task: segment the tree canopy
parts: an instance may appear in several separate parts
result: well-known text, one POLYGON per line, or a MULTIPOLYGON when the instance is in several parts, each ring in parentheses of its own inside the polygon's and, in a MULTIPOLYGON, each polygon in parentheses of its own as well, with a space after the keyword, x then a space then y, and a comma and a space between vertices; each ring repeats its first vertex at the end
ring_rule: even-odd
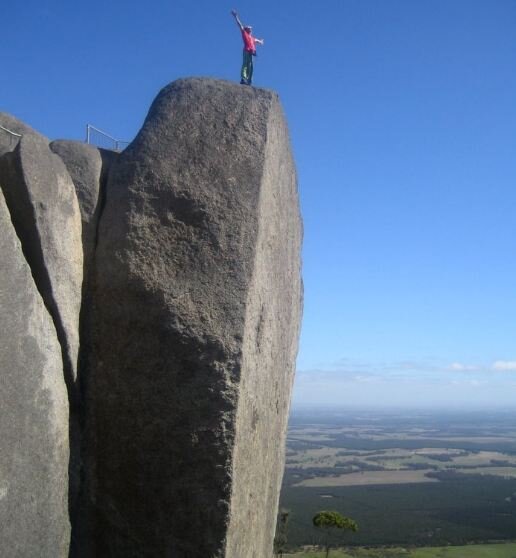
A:
MULTIPOLYGON (((349 530, 355 532, 358 530, 358 525, 353 519, 343 516, 338 511, 320 511, 314 516, 312 521, 314 526, 328 532, 334 529, 349 530)), ((327 558, 329 556, 330 546, 330 542, 327 540, 325 545, 327 558)))
POLYGON ((355 532, 358 530, 358 526, 356 522, 348 517, 342 516, 339 512, 333 511, 320 511, 313 517, 313 526, 320 528, 331 528, 349 530, 355 532))

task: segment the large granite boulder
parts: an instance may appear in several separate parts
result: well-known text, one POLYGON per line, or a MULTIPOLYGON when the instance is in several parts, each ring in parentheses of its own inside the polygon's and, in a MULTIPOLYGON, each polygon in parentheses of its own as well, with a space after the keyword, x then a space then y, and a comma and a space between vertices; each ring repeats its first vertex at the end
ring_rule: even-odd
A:
POLYGON ((30 266, 38 288, 54 320, 63 352, 65 374, 70 390, 76 380, 79 345, 79 322, 83 269, 83 253, 81 237, 81 216, 73 183, 61 159, 50 151, 47 139, 38 134, 28 134, 23 136, 14 151, 3 155, 0 159, 0 181, 15 229, 21 241, 25 256, 30 266))
POLYGON ((0 182, 14 226, 37 287, 53 320, 61 348, 62 358, 61 372, 67 385, 70 411, 69 423, 70 445, 69 486, 69 502, 72 515, 74 516, 79 493, 81 464, 80 453, 80 396, 77 378, 78 374, 80 339, 80 320, 83 272, 82 226, 79 206, 73 183, 62 159, 50 150, 48 139, 35 132, 23 135, 14 151, 0 156, 0 182))
POLYGON ((84 254, 84 263, 85 269, 89 269, 91 260, 95 249, 98 221, 103 202, 102 195, 109 168, 118 155, 118 153, 101 149, 78 141, 66 140, 56 140, 50 143, 51 150, 61 157, 71 177, 76 190, 79 203, 82 221, 82 234, 84 254))
POLYGON ((0 540, 2 556, 13 558, 67 558, 71 528, 68 517, 68 398, 63 376, 61 350, 52 320, 34 283, 30 268, 26 262, 3 196, 0 190, 0 251, 2 264, 0 268, 0 442, 0 540))
POLYGON ((286 126, 277 96, 271 92, 208 79, 187 79, 173 83, 159 93, 137 138, 120 156, 109 177, 106 205, 100 224, 96 258, 91 326, 93 338, 92 365, 87 377, 88 487, 96 548, 88 555, 111 557, 263 558, 270 555, 282 472, 285 437, 301 310, 300 254, 301 230, 295 173, 286 126))
POLYGON ((16 147, 22 135, 34 135, 39 136, 40 134, 33 129, 15 117, 7 113, 0 112, 0 155, 3 155, 4 153, 13 151, 16 147))

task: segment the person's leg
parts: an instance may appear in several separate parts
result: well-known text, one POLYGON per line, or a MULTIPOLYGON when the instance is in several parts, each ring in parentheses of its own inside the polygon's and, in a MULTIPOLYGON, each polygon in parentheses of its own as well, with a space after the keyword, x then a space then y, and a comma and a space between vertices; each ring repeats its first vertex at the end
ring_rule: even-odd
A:
POLYGON ((240 71, 240 83, 247 83, 247 59, 246 55, 247 53, 244 49, 244 52, 242 60, 242 67, 240 71))
POLYGON ((244 58, 242 64, 242 70, 240 73, 240 83, 247 85, 251 85, 251 81, 253 78, 253 56, 251 53, 244 50, 244 58))
POLYGON ((253 57, 251 53, 249 53, 249 63, 247 75, 248 75, 247 80, 247 84, 250 85, 252 84, 253 68, 253 57))
POLYGON ((253 57, 251 53, 244 50, 244 57, 242 63, 242 69, 240 73, 240 83, 244 83, 248 86, 253 72, 253 57))

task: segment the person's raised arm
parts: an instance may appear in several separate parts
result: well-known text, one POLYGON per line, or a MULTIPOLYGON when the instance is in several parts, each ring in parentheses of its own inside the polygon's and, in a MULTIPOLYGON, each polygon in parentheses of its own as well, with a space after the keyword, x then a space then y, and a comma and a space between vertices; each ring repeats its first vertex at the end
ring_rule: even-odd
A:
POLYGON ((243 25, 239 18, 238 14, 237 14, 236 10, 232 10, 231 13, 235 19, 235 20, 241 31, 243 31, 243 25))

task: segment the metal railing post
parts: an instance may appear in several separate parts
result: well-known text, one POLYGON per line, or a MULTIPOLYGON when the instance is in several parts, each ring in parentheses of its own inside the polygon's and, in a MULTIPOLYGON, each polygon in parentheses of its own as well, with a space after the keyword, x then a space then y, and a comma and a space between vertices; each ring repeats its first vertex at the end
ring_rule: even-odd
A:
POLYGON ((101 147, 97 141, 95 141, 95 134, 102 136, 102 139, 107 140, 111 143, 111 149, 117 151, 121 151, 121 145, 130 143, 128 142, 117 139, 92 125, 87 124, 86 129, 86 144, 93 144, 101 147))

